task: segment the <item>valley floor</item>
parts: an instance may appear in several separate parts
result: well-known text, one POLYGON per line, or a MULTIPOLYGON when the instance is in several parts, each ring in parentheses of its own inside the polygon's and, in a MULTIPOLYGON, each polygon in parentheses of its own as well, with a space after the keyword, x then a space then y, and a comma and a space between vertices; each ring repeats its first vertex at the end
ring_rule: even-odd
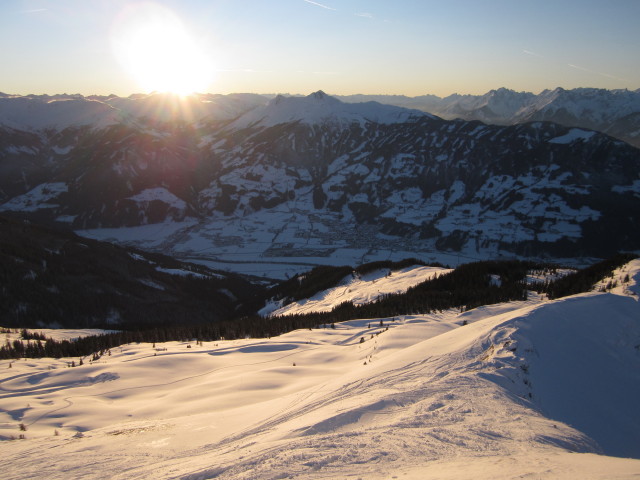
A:
MULTIPOLYGON (((640 476, 640 415, 636 404, 640 394, 640 309, 635 286, 610 293, 590 293, 553 301, 538 299, 484 307, 463 313, 448 311, 437 314, 344 322, 333 328, 294 331, 276 338, 232 341, 126 345, 95 361, 69 368, 70 359, 0 361, 0 434, 3 438, 0 465, 4 479, 275 479, 294 478, 317 479, 457 479, 558 478, 631 479, 640 476)), ((639 280, 640 262, 625 267, 635 281, 639 280)))

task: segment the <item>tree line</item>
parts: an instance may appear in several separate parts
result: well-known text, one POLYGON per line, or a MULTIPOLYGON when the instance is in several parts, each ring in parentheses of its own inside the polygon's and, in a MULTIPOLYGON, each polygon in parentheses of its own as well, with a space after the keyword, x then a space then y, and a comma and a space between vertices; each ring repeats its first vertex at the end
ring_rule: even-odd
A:
MULTIPOLYGON (((332 311, 271 317, 251 315, 233 319, 197 324, 191 323, 163 326, 150 329, 121 331, 80 338, 73 341, 57 341, 36 333, 22 330, 23 341, 6 342, 0 349, 0 359, 52 357, 56 358, 98 356, 117 346, 129 343, 160 343, 170 341, 212 341, 248 338, 268 338, 299 329, 328 328, 338 322, 367 318, 390 318, 401 315, 426 314, 455 308, 464 311, 484 305, 517 300, 527 300, 527 290, 533 288, 525 283, 528 271, 554 268, 545 264, 517 260, 511 261, 484 261, 465 264, 448 273, 438 275, 415 286, 402 293, 381 296, 376 302, 357 306, 348 301, 335 307, 332 311)), ((622 254, 566 276, 553 282, 538 285, 537 289, 553 298, 589 291, 596 282, 609 275, 612 271, 636 257, 635 255, 622 254)), ((315 269, 311 291, 328 277, 322 275, 330 272, 329 266, 315 269)), ((329 276, 337 281, 344 277, 345 268, 334 268, 336 274, 329 276)), ((304 280, 294 279, 289 280, 289 285, 297 286, 291 280, 303 286, 304 280)))
POLYGON ((546 282, 539 287, 539 292, 547 294, 550 299, 554 299, 576 294, 590 291, 595 284, 605 278, 613 276, 613 271, 638 257, 637 255, 629 253, 619 253, 610 258, 606 259, 588 267, 584 268, 551 282, 546 282))

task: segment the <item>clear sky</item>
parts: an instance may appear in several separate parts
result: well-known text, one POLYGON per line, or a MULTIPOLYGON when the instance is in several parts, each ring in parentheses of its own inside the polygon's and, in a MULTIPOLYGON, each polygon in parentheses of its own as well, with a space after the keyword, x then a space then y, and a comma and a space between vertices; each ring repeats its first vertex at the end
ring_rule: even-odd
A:
POLYGON ((7 93, 66 93, 126 95, 157 90, 213 92, 308 93, 321 89, 332 94, 401 94, 408 95, 465 93, 478 94, 501 87, 534 92, 557 87, 640 88, 640 0, 195 0, 0 0, 0 91, 7 93))

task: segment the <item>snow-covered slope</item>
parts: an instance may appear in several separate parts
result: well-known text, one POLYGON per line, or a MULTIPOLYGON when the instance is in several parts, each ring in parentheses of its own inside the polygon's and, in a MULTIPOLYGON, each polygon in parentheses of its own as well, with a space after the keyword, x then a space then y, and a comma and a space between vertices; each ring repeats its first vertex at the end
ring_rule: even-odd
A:
MULTIPOLYGON (((6 479, 47 478, 177 479, 388 478, 504 479, 508 478, 631 479, 640 471, 640 416, 636 404, 640 389, 640 320, 639 299, 624 295, 591 293, 550 302, 518 302, 458 313, 450 311, 432 315, 399 317, 396 322, 357 320, 327 328, 291 332, 278 338, 195 344, 142 344, 122 346, 95 362, 72 368, 65 367, 70 359, 17 361, 0 363, 1 435, 24 435, 26 439, 4 442, 0 466, 6 479)), ((640 280, 640 261, 626 267, 632 291, 640 280)))
POLYGON ((423 266, 414 266, 395 271, 387 269, 378 270, 362 275, 352 275, 347 277, 337 286, 318 293, 311 298, 294 302, 281 307, 280 302, 269 304, 258 313, 262 315, 288 315, 330 311, 337 305, 344 302, 352 302, 355 306, 374 302, 383 295, 402 293, 411 287, 420 283, 451 271, 447 268, 423 266))

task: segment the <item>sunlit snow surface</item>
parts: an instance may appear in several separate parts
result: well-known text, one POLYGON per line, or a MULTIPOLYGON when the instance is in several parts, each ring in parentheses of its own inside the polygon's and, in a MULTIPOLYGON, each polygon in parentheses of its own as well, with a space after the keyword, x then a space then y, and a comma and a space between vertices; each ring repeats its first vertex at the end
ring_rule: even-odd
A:
POLYGON ((415 266, 392 272, 388 269, 376 270, 363 275, 354 274, 347 277, 337 286, 320 292, 310 298, 290 303, 284 306, 274 303, 270 303, 259 314, 282 315, 302 314, 313 312, 324 312, 331 311, 335 306, 345 302, 352 302, 355 306, 374 302, 384 295, 402 293, 411 287, 451 271, 445 268, 424 266, 415 266))
POLYGON ((640 312, 637 283, 640 279, 640 261, 635 261, 614 274, 619 285, 610 293, 589 293, 555 301, 533 300, 489 306, 462 313, 454 311, 386 319, 365 319, 338 324, 333 328, 294 331, 280 337, 203 343, 130 344, 116 349, 96 362, 68 369, 71 359, 0 362, 0 432, 5 438, 23 433, 27 439, 2 442, 2 478, 91 479, 267 479, 284 478, 333 479, 442 478, 446 479, 569 478, 638 478, 640 461, 614 456, 640 457, 640 415, 636 404, 640 393, 640 312), (20 422, 28 428, 20 433, 20 422))

